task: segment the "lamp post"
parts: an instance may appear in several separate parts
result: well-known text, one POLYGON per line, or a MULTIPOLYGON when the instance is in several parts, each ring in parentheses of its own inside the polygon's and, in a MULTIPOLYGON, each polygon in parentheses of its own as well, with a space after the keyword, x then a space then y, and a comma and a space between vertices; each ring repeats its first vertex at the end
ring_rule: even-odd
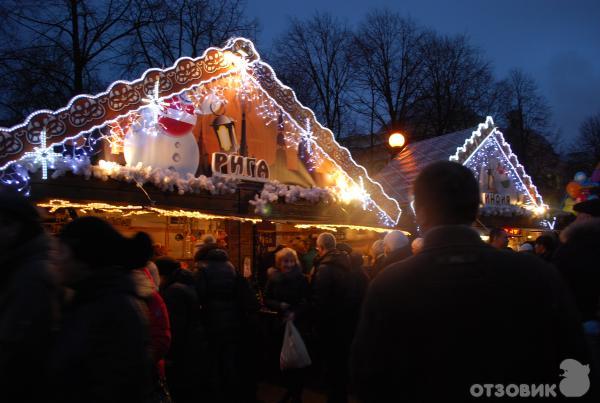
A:
POLYGON ((387 147, 388 151, 390 154, 390 158, 393 159, 406 147, 406 138, 402 133, 398 132, 393 132, 395 133, 390 134, 388 138, 387 147))

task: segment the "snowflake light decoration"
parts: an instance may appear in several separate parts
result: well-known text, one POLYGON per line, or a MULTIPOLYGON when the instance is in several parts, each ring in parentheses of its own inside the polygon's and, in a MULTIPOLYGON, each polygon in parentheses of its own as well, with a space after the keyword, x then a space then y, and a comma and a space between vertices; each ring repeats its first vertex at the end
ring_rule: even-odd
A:
POLYGON ((157 79, 155 83, 153 91, 150 92, 147 97, 142 99, 146 106, 151 111, 152 115, 152 122, 149 124, 153 125, 157 124, 159 115, 162 109, 170 105, 162 99, 159 95, 160 91, 160 79, 157 79))
POLYGON ((25 153, 26 158, 30 157, 34 157, 33 164, 41 163, 42 169, 42 179, 47 180, 47 175, 48 163, 53 164, 55 158, 59 157, 63 158, 62 154, 54 152, 53 146, 47 147, 46 129, 43 129, 40 135, 40 147, 34 147, 34 151, 25 153))

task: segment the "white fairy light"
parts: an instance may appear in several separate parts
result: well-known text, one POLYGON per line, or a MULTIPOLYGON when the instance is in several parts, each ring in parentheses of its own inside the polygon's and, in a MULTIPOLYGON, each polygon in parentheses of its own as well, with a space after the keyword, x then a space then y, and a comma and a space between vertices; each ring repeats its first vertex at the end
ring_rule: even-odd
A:
POLYGON ((34 152, 26 152, 24 155, 25 158, 30 157, 34 157, 33 163, 36 164, 41 163, 42 169, 42 179, 47 180, 47 175, 48 163, 52 164, 57 157, 62 157, 62 154, 54 152, 53 148, 54 146, 47 147, 46 136, 46 131, 44 128, 40 134, 40 147, 34 147, 34 152))

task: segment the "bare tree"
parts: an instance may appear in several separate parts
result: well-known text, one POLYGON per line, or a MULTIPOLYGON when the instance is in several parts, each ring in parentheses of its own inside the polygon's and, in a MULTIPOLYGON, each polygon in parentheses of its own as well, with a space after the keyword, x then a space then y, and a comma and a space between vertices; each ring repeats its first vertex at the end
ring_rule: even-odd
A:
POLYGON ((598 162, 600 161, 600 112, 585 119, 580 127, 579 134, 575 143, 575 148, 584 154, 588 164, 592 167, 598 162))
POLYGON ((297 90, 297 95, 302 103, 313 109, 321 121, 334 132, 337 139, 347 129, 345 112, 351 83, 352 73, 349 61, 349 53, 351 49, 352 39, 351 33, 345 24, 327 14, 316 14, 305 21, 292 18, 286 31, 275 43, 271 55, 273 65, 283 82, 297 90))
POLYGON ((481 51, 471 45, 467 37, 463 35, 448 37, 430 31, 423 42, 420 53, 423 65, 421 86, 419 90, 418 111, 416 121, 417 131, 420 137, 433 137, 475 125, 487 112, 493 100, 493 81, 489 62, 485 60, 481 51))
POLYGON ((526 166, 530 158, 534 156, 529 149, 534 135, 545 135, 553 138, 550 129, 551 110, 546 100, 540 93, 534 78, 519 69, 510 70, 508 77, 500 82, 498 99, 499 109, 499 121, 507 127, 509 136, 521 162, 526 166))
POLYGON ((355 109, 358 113, 369 116, 384 130, 404 130, 414 108, 421 79, 421 59, 419 55, 423 34, 413 21, 389 10, 384 9, 370 12, 359 26, 354 38, 353 66, 355 70, 357 86, 353 94, 355 98, 355 109))
POLYGON ((43 101, 46 108, 64 104, 70 97, 85 92, 95 92, 104 86, 102 78, 114 79, 110 67, 115 59, 122 57, 125 40, 132 35, 137 27, 146 23, 145 17, 150 11, 134 7, 133 0, 113 0, 103 1, 81 0, 57 0, 51 1, 29 0, 9 0, 2 3, 2 13, 5 17, 0 48, 0 69, 4 77, 9 77, 12 85, 1 96, 5 109, 5 120, 18 119, 28 112, 30 108, 43 101), (32 94, 39 97, 34 100, 32 94))
POLYGON ((211 46, 219 46, 232 36, 246 36, 253 40, 259 27, 257 20, 247 18, 245 12, 246 2, 242 0, 176 0, 169 2, 163 2, 155 0, 134 0, 138 8, 145 9, 151 9, 150 23, 136 26, 135 33, 130 48, 130 55, 126 65, 126 70, 131 74, 136 74, 141 70, 150 67, 165 67, 170 65, 182 56, 188 56, 194 58, 200 56, 204 50, 211 46))

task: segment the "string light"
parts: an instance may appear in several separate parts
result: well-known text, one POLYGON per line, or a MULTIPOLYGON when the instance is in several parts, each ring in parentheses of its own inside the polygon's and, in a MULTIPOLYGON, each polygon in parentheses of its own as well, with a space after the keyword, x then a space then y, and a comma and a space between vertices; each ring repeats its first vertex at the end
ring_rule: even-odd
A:
MULTIPOLYGON (((336 224, 295 224, 293 228, 302 229, 307 229, 314 228, 327 231, 335 232, 339 229, 347 229, 361 231, 370 231, 378 233, 385 233, 390 231, 390 228, 385 228, 365 226, 352 225, 336 224)), ((406 235, 410 237, 411 233, 406 231, 401 231, 406 235)))
POLYGON ((36 205, 42 208, 48 208, 50 213, 53 213, 60 209, 69 208, 79 209, 82 213, 87 214, 89 210, 94 210, 106 213, 114 213, 123 214, 123 216, 139 215, 148 214, 152 212, 164 217, 182 217, 205 220, 231 220, 243 222, 249 222, 255 224, 261 222, 263 218, 254 218, 231 216, 215 215, 196 211, 178 210, 169 210, 156 207, 152 207, 133 205, 122 206, 96 202, 80 203, 59 199, 53 199, 46 203, 41 202, 36 205))

